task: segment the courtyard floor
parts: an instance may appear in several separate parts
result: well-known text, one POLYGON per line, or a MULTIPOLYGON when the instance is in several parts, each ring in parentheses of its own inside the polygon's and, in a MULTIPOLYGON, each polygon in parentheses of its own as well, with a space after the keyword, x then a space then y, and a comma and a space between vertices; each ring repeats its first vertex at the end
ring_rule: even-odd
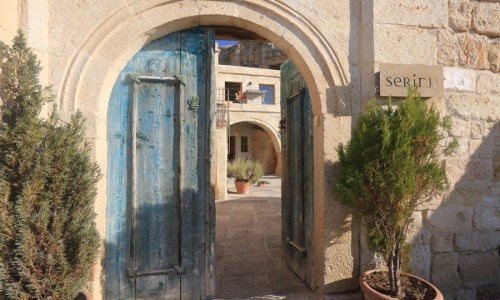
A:
POLYGON ((233 180, 228 180, 228 186, 229 192, 227 201, 216 201, 216 283, 216 299, 277 299, 304 300, 317 298, 286 265, 281 256, 281 178, 273 176, 267 176, 261 180, 269 181, 271 185, 264 187, 252 186, 249 195, 236 195, 233 180))

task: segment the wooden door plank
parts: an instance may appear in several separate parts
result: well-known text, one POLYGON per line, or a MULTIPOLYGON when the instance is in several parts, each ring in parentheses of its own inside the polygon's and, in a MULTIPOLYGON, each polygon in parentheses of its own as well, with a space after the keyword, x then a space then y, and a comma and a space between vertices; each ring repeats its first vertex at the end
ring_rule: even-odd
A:
POLYGON ((312 113, 309 96, 304 80, 293 64, 289 61, 283 64, 281 69, 282 101, 282 114, 286 119, 286 127, 284 131, 284 174, 282 206, 283 227, 282 231, 284 244, 282 247, 284 256, 288 266, 313 289, 314 287, 312 272, 312 259, 313 209, 313 175, 312 120, 312 113))
MULTIPOLYGON (((154 82, 147 80, 142 80, 138 106, 137 120, 138 126, 137 139, 138 165, 137 183, 138 195, 138 207, 137 216, 139 223, 136 234, 138 263, 139 271, 172 269, 180 264, 178 231, 180 226, 179 221, 177 177, 175 172, 178 167, 178 151, 174 147, 177 137, 176 103, 180 100, 175 97, 178 88, 171 82, 154 82)), ((148 44, 140 54, 141 58, 135 62, 135 69, 139 74, 154 77, 171 77, 179 74, 180 70, 179 53, 179 44, 180 38, 178 32, 148 44)), ((167 274, 154 274, 136 277, 136 298, 151 298, 169 295, 173 298, 179 297, 181 287, 180 276, 175 273, 167 274)))
POLYGON ((182 131, 185 135, 185 141, 183 153, 186 155, 183 176, 185 183, 183 191, 183 216, 197 216, 189 222, 183 223, 183 258, 189 266, 186 273, 182 277, 182 298, 189 299, 204 299, 206 295, 207 281, 204 275, 208 272, 207 267, 207 242, 207 211, 213 192, 207 184, 211 177, 206 175, 210 174, 213 156, 210 152, 210 115, 213 110, 211 100, 211 68, 207 68, 207 63, 210 59, 209 51, 214 48, 213 36, 207 33, 208 29, 200 28, 181 33, 181 72, 186 75, 186 96, 187 104, 185 108, 185 123, 182 131), (189 105, 196 97, 200 105, 196 108, 189 105))
MULTIPOLYGON (((106 298, 111 299, 129 299, 134 297, 135 287, 126 274, 126 267, 128 264, 128 242, 130 231, 127 214, 128 200, 127 194, 128 178, 127 164, 128 156, 128 149, 129 89, 124 87, 120 84, 116 84, 113 89, 108 112, 108 195, 112 195, 107 204, 106 216, 107 220, 107 232, 105 242, 106 254, 105 258, 106 274, 114 274, 111 276, 107 276, 106 287, 106 298)), ((125 76, 121 74, 119 80, 124 80, 125 76)))

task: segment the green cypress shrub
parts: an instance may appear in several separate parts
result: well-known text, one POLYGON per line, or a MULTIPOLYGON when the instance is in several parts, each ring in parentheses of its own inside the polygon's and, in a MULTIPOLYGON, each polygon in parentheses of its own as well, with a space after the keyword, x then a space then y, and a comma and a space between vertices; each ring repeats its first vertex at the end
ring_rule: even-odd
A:
POLYGON ((0 42, 0 118, 0 296, 9 299, 73 299, 84 287, 91 276, 93 266, 97 258, 100 238, 96 229, 94 207, 96 185, 101 175, 97 164, 91 160, 90 148, 84 139, 84 121, 80 113, 76 113, 69 122, 63 123, 54 111, 45 120, 40 117, 41 109, 53 98, 49 88, 43 88, 39 82, 40 64, 31 49, 27 47, 23 34, 20 30, 10 46, 0 42))
POLYGON ((400 292, 400 272, 403 261, 406 235, 412 220, 412 214, 419 205, 429 201, 439 193, 448 189, 444 169, 440 161, 443 156, 451 154, 458 144, 454 139, 446 145, 445 140, 449 135, 451 124, 450 117, 442 118, 437 110, 423 101, 416 89, 410 89, 407 98, 395 109, 391 106, 390 99, 387 109, 371 101, 366 110, 360 117, 358 126, 347 145, 340 145, 338 149, 341 175, 337 184, 337 194, 340 200, 352 208, 354 213, 362 218, 367 228, 369 246, 376 252, 383 256, 389 269, 390 295, 397 296, 400 292))

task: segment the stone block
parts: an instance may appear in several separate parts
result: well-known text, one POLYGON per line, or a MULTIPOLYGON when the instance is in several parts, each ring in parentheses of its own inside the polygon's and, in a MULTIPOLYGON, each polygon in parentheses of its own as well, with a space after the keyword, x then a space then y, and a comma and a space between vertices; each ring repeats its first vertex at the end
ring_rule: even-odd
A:
POLYGON ((459 182, 462 178, 465 172, 465 169, 468 162, 468 159, 462 158, 447 158, 444 163, 445 168, 445 172, 447 180, 452 186, 459 182))
POLYGON ((476 139, 482 139, 486 137, 487 135, 486 131, 485 133, 484 123, 482 122, 472 122, 471 127, 471 138, 476 139))
POLYGON ((500 240, 500 231, 481 232, 475 231, 470 233, 460 234, 456 234, 454 239, 455 249, 458 251, 482 251, 493 250, 497 247, 500 240))
POLYGON ((376 1, 374 7, 374 18, 376 23, 380 23, 404 25, 411 25, 429 28, 441 28, 446 25, 448 17, 448 1, 444 0, 427 1, 417 0, 406 0, 405 2, 391 1, 376 1), (391 11, 391 16, 386 15, 391 11))
POLYGON ((454 250, 453 243, 453 234, 444 233, 442 234, 436 234, 432 236, 431 240, 431 244, 432 252, 436 253, 447 252, 451 252, 454 250))
POLYGON ((493 144, 491 140, 484 140, 486 141, 478 140, 469 140, 469 154, 475 156, 473 157, 478 158, 491 159, 491 158, 493 154, 493 150, 494 148, 490 146, 493 144))
POLYGON ((422 278, 426 280, 430 280, 431 253, 431 247, 428 245, 418 245, 412 247, 412 255, 411 260, 409 266, 411 270, 411 273, 422 278))
MULTIPOLYGON (((482 205, 475 208, 475 211, 473 223, 474 228, 481 230, 500 230, 500 208, 496 207, 492 204, 487 203, 482 205)), ((492 196, 491 198, 498 203, 500 203, 500 197, 496 196, 492 196)))
MULTIPOLYGON (((476 92, 476 71, 461 68, 453 67, 444 67, 444 86, 446 90, 457 91, 476 92)), ((457 52, 457 47, 453 47, 453 51, 457 52)), ((440 52, 438 52, 438 62, 439 60, 440 52)), ((458 53, 454 56, 458 58, 458 53)))
POLYGON ((461 285, 462 281, 458 272, 458 265, 459 255, 456 253, 436 253, 432 255, 431 278, 431 282, 444 292, 452 291, 456 291, 461 285))
POLYGON ((466 120, 463 120, 459 118, 452 118, 452 122, 451 135, 458 138, 461 137, 468 137, 470 136, 471 126, 470 121, 466 120))
POLYGON ((489 38, 485 36, 469 34, 466 34, 458 37, 459 49, 459 64, 468 68, 477 69, 481 69, 485 70, 490 68, 488 58, 490 47, 490 43, 489 38))
POLYGON ((412 245, 417 245, 428 244, 430 240, 430 235, 428 231, 424 228, 423 221, 422 212, 418 211, 413 213, 412 217, 413 221, 410 225, 408 229, 406 241, 412 245))
POLYGON ((488 183, 478 182, 459 182, 454 186, 453 190, 447 198, 446 201, 447 204, 453 204, 469 206, 475 206, 483 202, 483 198, 488 188, 488 183))
MULTIPOLYGON (((438 30, 437 39, 437 63, 447 66, 453 66, 458 64, 459 53, 458 50, 458 39, 454 33, 446 29, 438 30)), ((447 88, 446 83, 446 79, 450 76, 446 72, 446 67, 445 69, 445 88, 447 88)))
POLYGON ((491 44, 490 50, 488 56, 489 64, 490 62, 490 70, 496 73, 500 72, 500 42, 495 42, 491 44))
POLYGON ((494 3, 478 3, 473 11, 472 26, 475 31, 482 34, 492 37, 500 37, 500 4, 494 3))
POLYGON ((450 184, 454 185, 460 181, 465 182, 483 180, 488 180, 493 179, 493 167, 490 159, 486 159, 474 158, 470 159, 464 158, 448 158, 445 162, 445 170, 447 179, 450 184))
POLYGON ((437 40, 435 34, 428 30, 421 28, 410 27, 395 25, 375 24, 374 42, 375 48, 375 60, 379 62, 387 62, 403 64, 425 64, 434 65, 437 61, 437 40), (408 47, 400 47, 394 45, 412 45, 408 47))
POLYGON ((453 232, 461 232, 470 231, 472 228, 472 223, 474 208, 458 205, 446 205, 440 207, 434 211, 429 212, 428 220, 432 226, 439 230, 450 233, 453 232))
POLYGON ((477 90, 478 94, 485 95, 485 94, 490 95, 500 95, 500 76, 497 74, 490 72, 483 72, 478 75, 477 80, 477 90))
POLYGON ((452 94, 450 93, 445 96, 449 112, 465 119, 485 120, 489 121, 500 120, 500 105, 498 105, 498 99, 494 97, 482 96, 467 94, 452 94))
POLYGON ((469 1, 459 0, 449 0, 449 26, 454 30, 459 32, 463 32, 469 30, 471 26, 472 12, 474 7, 473 3, 469 1))
POLYGON ((500 258, 496 249, 492 251, 471 253, 472 254, 459 255, 458 271, 466 286, 471 287, 490 284, 496 284, 500 281, 498 267, 500 263, 500 258))

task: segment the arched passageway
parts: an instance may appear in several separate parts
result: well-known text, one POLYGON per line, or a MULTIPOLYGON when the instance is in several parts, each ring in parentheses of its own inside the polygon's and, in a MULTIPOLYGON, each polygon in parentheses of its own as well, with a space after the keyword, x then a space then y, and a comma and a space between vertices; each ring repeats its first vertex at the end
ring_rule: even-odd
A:
MULTIPOLYGON (((76 46, 69 62, 61 73, 62 83, 58 87, 59 102, 62 114, 69 113, 77 109, 81 110, 87 118, 90 125, 87 132, 99 154, 107 151, 108 134, 107 121, 108 111, 115 108, 108 105, 113 85, 119 73, 127 63, 140 49, 153 40, 179 30, 199 25, 230 25, 250 30, 277 44, 294 61, 310 89, 313 111, 318 121, 314 129, 315 152, 323 158, 324 140, 324 113, 350 114, 349 92, 346 88, 347 77, 338 55, 324 36, 305 17, 282 2, 254 1, 229 2, 225 1, 156 1, 137 2, 117 7, 111 15, 99 21, 76 46)), ((96 209, 99 215, 98 224, 102 236, 106 235, 106 223, 105 219, 107 202, 111 200, 107 195, 107 175, 100 184, 96 209)), ((322 217, 323 185, 324 164, 321 160, 315 166, 316 184, 314 200, 320 204, 315 214, 322 217)), ((321 269, 324 264, 322 245, 324 236, 317 230, 315 241, 317 268, 321 269)), ((107 155, 97 155, 97 159, 103 170, 107 170, 108 160, 107 155)), ((94 282, 94 292, 99 299, 102 293, 101 280, 94 282)), ((342 56, 341 61, 347 61, 346 57, 342 56)), ((324 280, 318 277, 318 284, 324 280)))

